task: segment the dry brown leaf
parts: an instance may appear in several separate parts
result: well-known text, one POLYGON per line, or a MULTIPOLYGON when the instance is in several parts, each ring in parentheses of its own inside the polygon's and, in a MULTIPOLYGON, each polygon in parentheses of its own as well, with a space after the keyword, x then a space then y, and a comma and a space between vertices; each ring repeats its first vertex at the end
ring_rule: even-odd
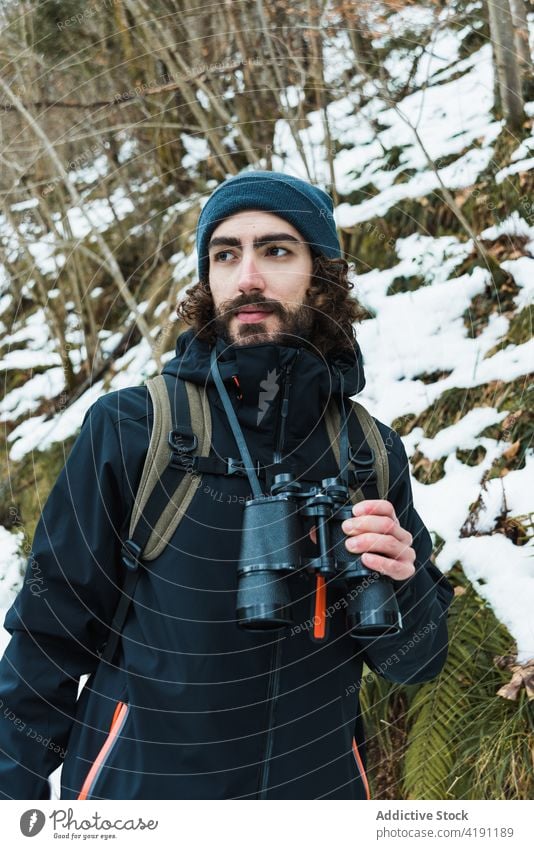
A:
POLYGON ((504 451, 502 456, 509 460, 515 457, 519 451, 520 445, 520 440, 517 440, 508 448, 504 451))
POLYGON ((497 691, 497 695, 510 700, 516 700, 520 690, 524 686, 526 691, 528 700, 530 701, 534 700, 534 658, 523 664, 517 664, 510 667, 513 674, 511 680, 497 691))

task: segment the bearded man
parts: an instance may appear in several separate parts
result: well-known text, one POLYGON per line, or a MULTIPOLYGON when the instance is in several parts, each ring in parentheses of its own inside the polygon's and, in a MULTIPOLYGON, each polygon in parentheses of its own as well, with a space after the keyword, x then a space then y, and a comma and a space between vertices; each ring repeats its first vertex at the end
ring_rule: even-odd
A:
POLYGON ((0 792, 3 798, 48 799, 50 773, 62 762, 61 799, 370 799, 359 694, 363 664, 393 682, 426 682, 440 673, 447 655, 447 612, 453 589, 431 560, 432 540, 413 504, 408 461, 399 435, 374 418, 373 427, 387 446, 382 498, 374 491, 371 472, 363 482, 354 474, 370 433, 355 441, 351 399, 364 388, 362 358, 353 327, 366 313, 351 294, 348 263, 341 255, 330 196, 320 188, 280 172, 247 171, 223 182, 205 202, 197 227, 198 282, 186 291, 177 313, 191 328, 178 337, 175 356, 162 369, 168 387, 194 384, 209 409, 210 437, 206 457, 191 456, 203 474, 171 537, 150 564, 134 555, 138 579, 119 629, 113 616, 125 595, 125 571, 133 565, 123 548, 150 441, 155 412, 145 385, 104 394, 87 412, 81 432, 47 501, 36 532, 26 580, 4 621, 12 637, 0 666, 0 699, 6 709, 0 717, 0 792), (345 485, 349 496, 338 532, 335 558, 326 544, 328 505, 341 503, 345 485), (332 408, 338 411, 341 432, 332 434, 326 423, 332 408), (272 509, 283 512, 283 521, 250 519, 272 509), (37 593, 28 578, 37 565, 43 580, 37 593), (349 587, 365 587, 364 573, 368 588, 346 601, 349 587), (386 614, 371 594, 380 585, 386 614), (255 559, 251 570, 243 567, 252 546, 255 559), (118 651, 105 655, 113 633, 118 651), (20 730, 11 717, 16 716, 32 734, 20 730), (89 676, 77 700, 78 680, 89 676), (305 529, 291 538, 287 527, 305 529))

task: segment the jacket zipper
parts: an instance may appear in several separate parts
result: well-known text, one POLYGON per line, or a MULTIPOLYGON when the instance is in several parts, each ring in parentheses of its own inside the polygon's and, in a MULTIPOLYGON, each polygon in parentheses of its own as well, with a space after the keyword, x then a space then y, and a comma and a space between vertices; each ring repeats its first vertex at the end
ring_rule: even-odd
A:
POLYGON ((274 463, 280 463, 282 460, 282 453, 285 441, 286 429, 289 407, 289 395, 292 384, 289 379, 291 371, 297 358, 300 353, 300 349, 297 349, 295 355, 288 365, 283 366, 281 373, 281 388, 278 415, 276 426, 275 441, 274 463))
POLYGON ((85 779, 80 792, 77 798, 79 800, 86 800, 91 797, 94 791, 95 785, 99 778, 103 768, 109 757, 111 752, 115 745, 124 726, 129 710, 129 704, 122 702, 118 702, 113 716, 107 738, 104 743, 90 769, 85 779))
POLYGON ((281 649, 282 645, 282 639, 279 639, 273 647, 271 655, 271 666, 269 676, 267 698, 269 706, 266 745, 260 773, 260 782, 258 794, 258 798, 263 799, 267 798, 267 787, 274 740, 274 725, 276 704, 279 694, 281 649))
MULTIPOLYGON (((268 713, 267 737, 263 761, 261 765, 258 798, 263 799, 267 798, 267 788, 274 741, 274 728, 276 705, 279 696, 280 676, 280 667, 282 643, 281 637, 273 647, 271 655, 271 665, 269 675, 267 698, 269 706, 268 713)), ((289 406, 289 392, 292 384, 288 378, 295 362, 300 352, 298 348, 289 365, 282 367, 281 390, 277 424, 276 428, 274 462, 279 464, 282 459, 282 453, 285 441, 285 432, 289 406)))

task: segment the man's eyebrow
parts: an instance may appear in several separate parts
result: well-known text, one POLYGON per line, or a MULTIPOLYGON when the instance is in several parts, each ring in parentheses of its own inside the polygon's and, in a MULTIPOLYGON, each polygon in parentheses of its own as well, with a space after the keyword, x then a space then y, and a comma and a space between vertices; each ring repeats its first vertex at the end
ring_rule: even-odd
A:
MULTIPOLYGON (((268 233, 260 237, 254 238, 253 243, 254 247, 256 248, 272 242, 289 241, 299 244, 304 244, 299 239, 288 233, 280 232, 282 233, 268 233)), ((218 246, 237 247, 242 247, 242 241, 236 237, 226 236, 214 237, 209 241, 208 250, 218 246)))

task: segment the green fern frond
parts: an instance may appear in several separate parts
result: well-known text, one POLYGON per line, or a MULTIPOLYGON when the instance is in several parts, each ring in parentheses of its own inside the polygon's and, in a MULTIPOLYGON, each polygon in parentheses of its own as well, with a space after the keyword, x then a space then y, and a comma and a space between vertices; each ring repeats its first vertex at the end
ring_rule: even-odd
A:
POLYGON ((478 768, 474 740, 487 721, 488 711, 493 711, 496 703, 505 701, 496 696, 496 691, 504 679, 493 663, 494 655, 510 653, 511 639, 507 631, 496 619, 492 611, 466 581, 462 594, 455 598, 449 612, 449 651, 446 664, 441 674, 433 681, 421 686, 410 703, 407 716, 408 730, 407 750, 404 762, 403 793, 407 798, 430 799, 463 798, 458 792, 465 789, 465 773, 471 773, 478 768), (458 764, 459 752, 466 749, 466 741, 471 741, 471 747, 462 760, 462 765, 458 764))

